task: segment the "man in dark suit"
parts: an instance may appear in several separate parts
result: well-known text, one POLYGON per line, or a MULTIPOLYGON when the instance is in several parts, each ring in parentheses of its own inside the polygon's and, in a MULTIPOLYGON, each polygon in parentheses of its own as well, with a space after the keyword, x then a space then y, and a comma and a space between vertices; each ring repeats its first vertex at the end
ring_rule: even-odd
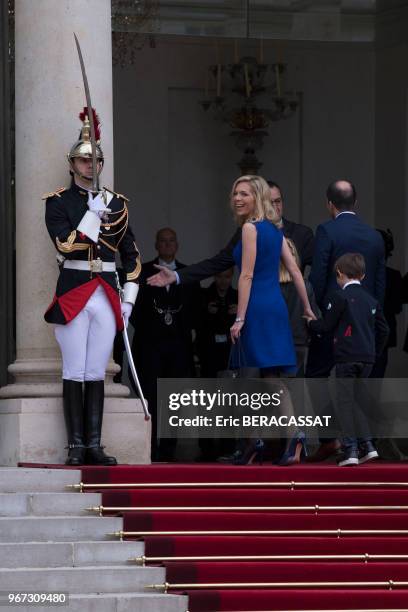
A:
POLYGON ((318 226, 315 238, 315 248, 311 271, 309 279, 313 286, 317 302, 320 307, 325 307, 329 292, 337 288, 336 277, 333 267, 336 260, 346 252, 360 252, 366 262, 366 274, 362 285, 383 305, 385 292, 385 265, 383 240, 377 231, 362 221, 355 211, 356 199, 356 189, 349 181, 340 180, 332 183, 327 190, 327 207, 331 216, 330 220, 318 226))
POLYGON ((283 216, 283 200, 282 191, 278 184, 272 181, 267 181, 270 188, 271 196, 271 200, 280 218, 280 222, 278 225, 282 230, 285 237, 291 239, 295 245, 301 261, 302 274, 306 266, 312 264, 314 244, 314 238, 312 229, 307 226, 289 220, 283 216))
MULTIPOLYGON (((354 185, 346 180, 339 180, 330 184, 326 193, 330 220, 318 226, 315 237, 314 255, 309 279, 313 287, 317 303, 322 311, 326 310, 331 292, 337 289, 336 276, 333 263, 342 255, 348 252, 360 253, 364 258, 366 265, 366 272, 362 286, 383 305, 385 292, 385 265, 383 241, 379 233, 359 218, 355 211, 357 197, 354 185)), ((327 378, 334 366, 333 337, 330 333, 321 337, 313 337, 309 352, 305 377, 316 378, 327 378)), ((321 440, 321 445, 316 454, 308 459, 317 461, 324 460, 337 451, 339 444, 337 440, 329 439, 321 440)))
POLYGON ((132 349, 142 389, 148 401, 152 419, 152 460, 172 460, 176 444, 175 440, 162 439, 158 446, 157 433, 157 378, 167 378, 190 377, 194 375, 192 336, 192 329, 195 325, 194 316, 198 311, 199 289, 197 285, 184 286, 152 287, 146 284, 146 279, 156 271, 155 264, 158 264, 169 270, 180 270, 185 266, 175 259, 178 246, 176 232, 170 228, 162 228, 157 232, 155 246, 159 256, 152 261, 143 264, 140 279, 140 292, 130 320, 135 330, 132 349))
MULTIPOLYGON (((149 284, 157 286, 164 286, 175 282, 185 284, 205 279, 234 266, 235 262, 233 256, 233 251, 235 246, 241 238, 241 228, 239 226, 229 242, 224 249, 214 256, 194 264, 190 265, 175 273, 162 267, 158 273, 148 280, 149 284)), ((272 181, 268 181, 271 191, 271 199, 276 209, 281 216, 280 223, 284 236, 293 240, 299 255, 301 262, 302 272, 306 265, 311 265, 313 253, 313 232, 309 227, 289 221, 282 216, 283 202, 282 192, 279 186, 272 181)))
MULTIPOLYGON (((404 301, 403 300, 403 280, 400 271, 387 265, 386 268, 385 294, 383 312, 390 330, 386 347, 376 361, 369 378, 384 378, 388 362, 388 355, 389 349, 397 346, 397 315, 401 313, 404 301)), ((394 244, 393 235, 390 229, 385 230, 377 229, 382 237, 384 244, 386 265, 391 257, 394 249, 394 244)))

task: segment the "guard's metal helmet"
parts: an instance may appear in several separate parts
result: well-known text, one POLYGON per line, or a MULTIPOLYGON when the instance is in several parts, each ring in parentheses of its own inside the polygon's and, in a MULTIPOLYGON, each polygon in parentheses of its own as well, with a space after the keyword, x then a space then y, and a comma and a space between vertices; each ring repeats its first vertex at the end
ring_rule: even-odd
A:
MULTIPOLYGON (((71 149, 67 157, 73 171, 78 174, 77 170, 73 166, 73 160, 79 157, 88 158, 92 158, 92 147, 90 133, 91 135, 90 122, 88 116, 88 109, 85 107, 83 111, 80 113, 79 117, 83 124, 78 139, 71 148, 71 149)), ((95 129, 96 149, 96 155, 97 161, 101 162, 98 174, 101 172, 104 160, 104 156, 100 144, 100 125, 99 118, 94 109, 92 109, 95 129)))

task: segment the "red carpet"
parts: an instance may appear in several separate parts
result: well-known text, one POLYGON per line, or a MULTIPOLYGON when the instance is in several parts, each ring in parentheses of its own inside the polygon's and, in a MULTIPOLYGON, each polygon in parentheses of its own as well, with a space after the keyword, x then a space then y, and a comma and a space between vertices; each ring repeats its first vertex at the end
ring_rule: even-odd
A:
POLYGON ((305 465, 283 468, 272 466, 251 466, 158 464, 150 466, 119 466, 115 468, 85 467, 82 482, 98 486, 85 490, 101 490, 105 514, 123 514, 125 538, 144 538, 147 563, 164 565, 171 592, 184 592, 189 594, 189 612, 248 611, 408 609, 408 464, 377 463, 353 468, 339 468, 333 465, 305 465))
POLYGON ((408 513, 381 513, 377 512, 365 513, 329 513, 321 514, 307 513, 245 512, 180 512, 155 511, 151 512, 124 512, 124 531, 198 531, 247 530, 252 531, 285 530, 306 530, 313 536, 312 530, 330 530, 334 531, 338 529, 351 530, 406 529, 408 534, 408 513))
POLYGON ((356 468, 339 468, 333 465, 312 465, 308 464, 286 467, 278 467, 270 465, 256 466, 241 466, 206 464, 159 464, 130 466, 126 465, 117 466, 113 469, 104 467, 88 466, 83 468, 83 483, 130 483, 157 482, 164 483, 168 481, 181 483, 188 482, 266 482, 282 482, 289 483, 296 480, 305 482, 322 481, 330 482, 347 481, 381 482, 407 481, 408 471, 408 463, 391 464, 379 462, 363 465, 356 468))
POLYGON ((183 592, 189 595, 189 612, 299 611, 408 610, 408 463, 392 464, 379 462, 352 468, 339 468, 333 465, 303 465, 284 468, 273 466, 235 466, 206 464, 158 464, 146 466, 83 467, 82 476, 86 491, 101 491, 104 514, 121 514, 124 518, 124 538, 144 539, 146 563, 165 565, 169 592, 183 592))
POLYGON ((372 608, 395 609, 408 610, 408 592, 368 590, 354 590, 351 594, 349 591, 336 589, 324 591, 319 589, 307 590, 302 589, 290 591, 284 590, 241 590, 221 590, 215 591, 203 590, 199 592, 195 591, 188 591, 190 612, 236 611, 251 611, 260 610, 265 611, 334 610, 351 610, 364 610, 372 608))
POLYGON ((326 563, 322 562, 255 562, 241 562, 219 562, 215 563, 203 562, 192 563, 168 562, 164 564, 167 570, 166 578, 169 583, 223 583, 280 582, 349 581, 387 581, 391 579, 398 581, 408 581, 408 563, 381 563, 373 562, 365 563, 345 562, 341 563, 337 562, 326 563))
POLYGON ((158 507, 169 506, 285 506, 319 506, 378 505, 404 505, 408 507, 408 487, 404 490, 399 490, 397 494, 395 490, 379 489, 371 490, 357 489, 335 490, 331 489, 321 490, 286 490, 256 489, 250 490, 237 488, 220 490, 216 488, 203 488, 178 489, 176 498, 174 490, 156 489, 131 489, 108 491, 103 492, 103 506, 132 506, 139 507, 154 506, 158 507))
POLYGON ((355 537, 351 538, 323 537, 274 537, 266 536, 262 537, 234 536, 209 536, 201 538, 194 536, 150 536, 144 538, 145 544, 145 553, 146 557, 161 556, 191 556, 284 555, 312 555, 323 554, 327 555, 362 554, 400 554, 408 554, 408 537, 355 537))

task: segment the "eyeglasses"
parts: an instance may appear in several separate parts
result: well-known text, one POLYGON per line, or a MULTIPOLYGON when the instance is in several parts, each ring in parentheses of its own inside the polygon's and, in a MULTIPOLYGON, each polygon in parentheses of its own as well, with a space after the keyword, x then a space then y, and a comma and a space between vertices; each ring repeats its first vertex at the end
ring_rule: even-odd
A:
POLYGON ((275 199, 272 199, 271 202, 273 204, 280 204, 282 203, 282 199, 283 198, 279 197, 275 199))

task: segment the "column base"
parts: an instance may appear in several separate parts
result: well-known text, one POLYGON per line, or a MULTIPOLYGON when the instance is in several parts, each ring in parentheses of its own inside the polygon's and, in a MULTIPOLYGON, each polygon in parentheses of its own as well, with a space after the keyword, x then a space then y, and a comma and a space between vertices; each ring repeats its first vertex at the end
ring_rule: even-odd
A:
MULTIPOLYGON (((23 397, 23 398, 0 399, 0 466, 15 466, 19 462, 64 464, 67 454, 67 442, 61 397, 23 397)), ((105 398, 105 405, 102 436, 102 444, 106 446, 106 452, 116 457, 119 464, 147 464, 151 462, 150 454, 151 422, 145 420, 140 400, 132 398, 105 398)))
MULTIPOLYGON (((15 382, 4 386, 0 388, 0 399, 23 398, 57 398, 62 396, 62 384, 61 363, 61 359, 41 359, 18 359, 8 367, 9 373, 13 375, 15 382)), ((120 398, 127 398, 130 394, 130 390, 126 385, 113 382, 113 378, 122 368, 110 359, 107 369, 105 381, 105 397, 120 398)))
MULTIPOLYGON (((45 382, 37 383, 30 383, 12 383, 0 388, 0 401, 3 399, 17 399, 28 398, 26 399, 42 398, 45 400, 52 398, 61 398, 62 394, 62 382, 49 383, 45 382)), ((105 398, 128 398, 130 391, 128 387, 120 383, 109 382, 105 381, 105 398)))

